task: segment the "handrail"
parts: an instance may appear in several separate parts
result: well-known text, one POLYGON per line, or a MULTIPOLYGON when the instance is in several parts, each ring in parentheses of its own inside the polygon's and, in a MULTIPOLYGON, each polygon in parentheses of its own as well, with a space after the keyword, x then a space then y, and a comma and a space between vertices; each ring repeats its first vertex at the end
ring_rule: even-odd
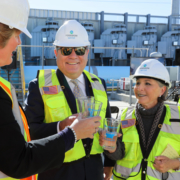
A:
POLYGON ((24 103, 25 89, 25 80, 24 69, 23 58, 22 54, 22 50, 21 46, 18 46, 17 51, 17 60, 21 61, 20 62, 20 66, 21 78, 22 87, 23 97, 23 101, 24 103))

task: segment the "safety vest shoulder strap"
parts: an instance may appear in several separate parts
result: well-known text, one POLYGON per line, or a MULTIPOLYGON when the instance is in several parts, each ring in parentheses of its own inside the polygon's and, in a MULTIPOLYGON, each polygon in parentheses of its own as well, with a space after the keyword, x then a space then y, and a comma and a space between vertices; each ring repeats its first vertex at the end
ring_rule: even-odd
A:
POLYGON ((132 119, 136 117, 134 115, 135 111, 134 106, 130 106, 132 107, 128 107, 124 109, 121 116, 121 120, 123 120, 132 119))
POLYGON ((83 71, 86 75, 91 77, 91 82, 95 81, 93 80, 96 79, 102 84, 101 80, 99 79, 101 78, 99 78, 94 74, 88 72, 88 71, 85 70, 83 71))
POLYGON ((105 92, 104 85, 103 87, 101 79, 96 76, 97 75, 92 74, 85 70, 83 71, 89 80, 91 84, 93 89, 100 90, 104 92, 105 92))
POLYGON ((38 75, 38 79, 39 87, 46 86, 52 86, 53 85, 52 82, 52 78, 55 73, 55 70, 51 69, 47 69, 45 70, 39 70, 38 75))
POLYGON ((57 77, 56 74, 56 70, 52 69, 49 69, 45 70, 39 70, 38 75, 38 80, 39 88, 41 95, 48 94, 48 92, 47 88, 49 88, 50 92, 52 90, 57 91, 57 93, 58 93, 62 91, 62 87, 61 87, 57 77))
POLYGON ((166 103, 165 107, 166 105, 166 110, 170 112, 171 116, 170 118, 173 119, 180 119, 180 116, 179 111, 180 111, 178 106, 172 105, 167 105, 166 103))
POLYGON ((9 96, 12 102, 12 106, 13 108, 13 103, 11 91, 11 86, 10 82, 7 81, 1 77, 0 78, 0 85, 3 89, 9 96))

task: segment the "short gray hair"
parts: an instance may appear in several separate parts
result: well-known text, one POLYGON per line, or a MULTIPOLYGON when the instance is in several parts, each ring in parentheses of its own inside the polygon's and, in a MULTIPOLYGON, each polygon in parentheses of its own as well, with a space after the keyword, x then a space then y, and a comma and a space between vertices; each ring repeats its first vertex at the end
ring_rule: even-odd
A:
POLYGON ((166 88, 166 89, 162 96, 160 97, 158 97, 158 102, 162 102, 165 101, 168 93, 168 86, 164 84, 157 80, 156 80, 159 86, 160 87, 161 87, 165 86, 166 88))

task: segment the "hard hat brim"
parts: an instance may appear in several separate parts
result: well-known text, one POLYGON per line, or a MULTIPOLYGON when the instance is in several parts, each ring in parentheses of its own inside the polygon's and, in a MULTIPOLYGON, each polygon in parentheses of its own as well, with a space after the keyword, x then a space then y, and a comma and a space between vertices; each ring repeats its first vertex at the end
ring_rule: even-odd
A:
POLYGON ((73 42, 69 43, 70 42, 66 43, 59 43, 55 41, 53 44, 54 46, 65 47, 77 47, 86 46, 90 46, 91 45, 90 42, 82 43, 76 43, 78 42, 72 43, 73 42))
POLYGON ((32 36, 29 31, 25 28, 23 29, 19 29, 30 38, 32 38, 32 36))
POLYGON ((155 79, 164 81, 165 84, 168 84, 168 88, 172 87, 171 86, 171 83, 169 82, 165 82, 164 79, 163 79, 149 75, 141 74, 137 74, 139 75, 133 75, 132 74, 131 79, 134 79, 138 77, 145 77, 155 79))
MULTIPOLYGON (((13 26, 12 27, 17 29, 21 31, 21 32, 25 34, 30 38, 32 38, 32 36, 28 30, 26 29, 28 28, 20 28, 15 25, 13 26)), ((5 25, 9 26, 10 25, 6 22, 1 21, 1 23, 5 24, 5 25)))

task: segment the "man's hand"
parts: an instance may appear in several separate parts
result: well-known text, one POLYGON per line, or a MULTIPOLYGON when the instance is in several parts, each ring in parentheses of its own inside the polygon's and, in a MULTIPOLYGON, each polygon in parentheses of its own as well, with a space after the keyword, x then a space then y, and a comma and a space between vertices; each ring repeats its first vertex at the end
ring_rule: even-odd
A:
POLYGON ((59 123, 59 130, 62 131, 66 126, 70 126, 73 122, 78 116, 78 114, 74 114, 70 116, 64 120, 59 123))
POLYGON ((104 167, 104 180, 110 180, 113 174, 112 171, 113 171, 113 167, 104 167))
POLYGON ((157 156, 159 157, 155 157, 155 160, 153 165, 156 169, 157 170, 162 173, 164 173, 171 169, 176 170, 174 169, 179 169, 180 163, 178 159, 169 159, 168 157, 164 156, 157 156))

